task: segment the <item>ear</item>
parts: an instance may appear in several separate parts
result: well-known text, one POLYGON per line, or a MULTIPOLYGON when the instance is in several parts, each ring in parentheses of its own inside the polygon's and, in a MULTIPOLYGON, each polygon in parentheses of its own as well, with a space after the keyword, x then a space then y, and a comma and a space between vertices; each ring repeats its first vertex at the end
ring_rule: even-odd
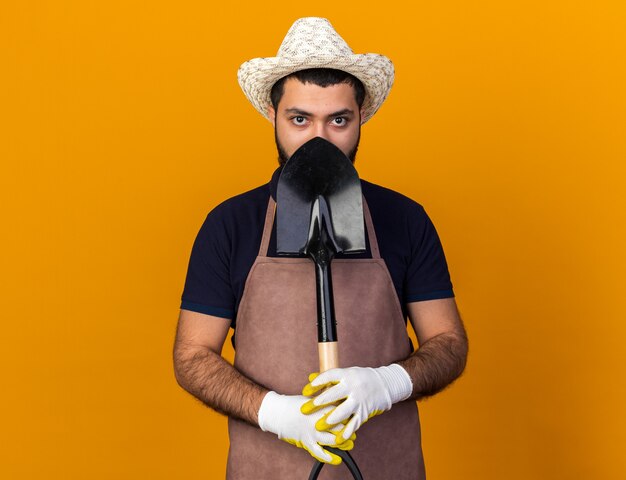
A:
POLYGON ((268 113, 269 119, 274 127, 275 127, 275 111, 272 105, 270 104, 268 107, 268 113))
POLYGON ((364 112, 363 109, 360 109, 359 112, 360 117, 359 118, 360 125, 362 125, 364 123, 363 120, 364 116, 364 112))

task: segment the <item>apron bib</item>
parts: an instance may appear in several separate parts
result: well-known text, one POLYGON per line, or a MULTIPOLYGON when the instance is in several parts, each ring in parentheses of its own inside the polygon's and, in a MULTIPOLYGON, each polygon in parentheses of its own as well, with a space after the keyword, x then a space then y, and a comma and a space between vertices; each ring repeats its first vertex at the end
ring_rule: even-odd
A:
MULTIPOLYGON (((316 290, 314 264, 309 258, 276 258, 267 256, 276 205, 270 196, 259 254, 249 272, 236 319, 235 340, 236 349, 234 365, 243 374, 264 387, 282 394, 299 395, 310 373, 319 371, 317 336, 316 290)), ((372 259, 334 259, 331 266, 337 327, 340 366, 380 367, 405 359, 410 353, 410 345, 400 304, 388 270, 380 254, 369 210, 363 198, 364 216, 372 255, 372 259)), ((366 480, 424 480, 425 476, 418 411, 414 400, 396 403, 391 410, 369 420, 357 431, 355 445, 351 453, 366 480)), ((305 450, 286 443, 275 435, 236 419, 228 418, 230 444, 226 476, 228 480, 257 480, 307 479, 315 460, 305 450)), ((352 479, 345 465, 336 466, 326 465, 319 476, 320 480, 352 479)))

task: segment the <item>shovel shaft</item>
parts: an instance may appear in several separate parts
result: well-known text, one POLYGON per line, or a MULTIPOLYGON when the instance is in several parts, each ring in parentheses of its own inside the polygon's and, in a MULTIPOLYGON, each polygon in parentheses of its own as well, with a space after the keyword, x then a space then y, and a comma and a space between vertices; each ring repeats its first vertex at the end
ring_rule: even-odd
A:
POLYGON ((317 256, 315 264, 317 293, 317 312, 318 342, 337 342, 336 324, 334 308, 333 290, 332 286, 330 266, 330 258, 326 261, 320 261, 321 256, 317 256))
POLYGON ((339 368, 338 351, 338 346, 337 342, 319 342, 318 345, 319 361, 320 373, 335 368, 339 368))

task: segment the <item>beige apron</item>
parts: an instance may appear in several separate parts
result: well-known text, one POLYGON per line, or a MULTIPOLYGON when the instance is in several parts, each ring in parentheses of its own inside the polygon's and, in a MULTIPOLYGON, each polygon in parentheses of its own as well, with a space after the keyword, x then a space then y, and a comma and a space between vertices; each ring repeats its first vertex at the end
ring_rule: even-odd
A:
MULTIPOLYGON (((239 371, 262 386, 283 394, 301 394, 301 389, 308 381, 309 373, 318 371, 316 292, 314 264, 309 258, 276 258, 266 256, 274 221, 275 201, 270 197, 259 254, 248 275, 236 322, 235 337, 236 352, 234 364, 239 371)), ((410 345, 400 304, 388 270, 380 254, 369 210, 364 200, 365 222, 373 259, 335 259, 332 263, 332 276, 339 345, 339 362, 341 367, 357 366, 378 367, 404 359, 410 354, 410 345)), ((351 453, 366 480, 421 480, 425 478, 418 411, 415 401, 405 401, 394 405, 391 410, 368 421, 358 430, 355 446, 351 453)), ((227 468, 227 480, 278 480, 287 479, 306 480, 315 461, 306 451, 280 440, 277 436, 241 421, 229 418, 230 447, 227 468)), ((319 479, 352 479, 346 467, 325 465, 319 479)))

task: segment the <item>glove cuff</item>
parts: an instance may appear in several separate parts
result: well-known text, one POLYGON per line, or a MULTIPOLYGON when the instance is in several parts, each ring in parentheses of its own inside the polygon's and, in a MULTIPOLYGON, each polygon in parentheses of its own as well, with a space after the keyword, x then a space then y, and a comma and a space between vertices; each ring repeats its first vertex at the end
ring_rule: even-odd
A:
POLYGON ((392 364, 385 367, 381 367, 377 369, 386 385, 390 395, 392 404, 402 401, 410 397, 413 389, 413 385, 410 376, 404 368, 397 364, 392 364))
POLYGON ((283 410, 281 406, 283 402, 281 401, 283 396, 273 391, 269 391, 264 397, 258 412, 258 423, 261 430, 271 432, 277 434, 276 429, 276 419, 280 417, 282 409, 283 410))

